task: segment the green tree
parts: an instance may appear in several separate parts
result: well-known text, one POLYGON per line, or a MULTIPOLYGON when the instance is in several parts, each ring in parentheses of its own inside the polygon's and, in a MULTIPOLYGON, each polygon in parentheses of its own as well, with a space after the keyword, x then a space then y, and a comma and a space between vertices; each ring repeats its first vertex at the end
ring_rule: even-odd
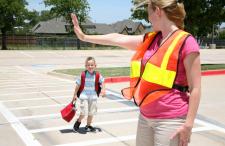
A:
POLYGON ((25 16, 27 11, 25 7, 27 4, 25 0, 0 0, 0 27, 2 35, 2 50, 7 50, 6 38, 7 32, 12 31, 15 26, 21 26, 24 22, 25 16))
POLYGON ((219 39, 225 39, 225 30, 224 30, 220 32, 219 35, 219 39))
POLYGON ((29 21, 29 23, 28 21, 29 26, 33 27, 35 25, 40 21, 39 18, 40 20, 39 16, 40 18, 39 13, 39 12, 35 10, 31 11, 29 11, 27 15, 26 20, 29 21))
POLYGON ((48 10, 44 10, 40 12, 39 12, 35 10, 27 12, 26 17, 25 24, 23 25, 23 29, 21 33, 23 34, 29 32, 30 32, 31 28, 33 28, 38 22, 42 21, 46 21, 55 17, 54 14, 53 14, 48 10))
MULTIPOLYGON (((199 37, 203 37, 212 32, 213 25, 215 26, 220 24, 225 21, 225 1, 223 0, 184 0, 185 9, 186 11, 185 28, 186 30, 194 35, 199 37)), ((148 18, 146 6, 142 7, 136 11, 132 11, 132 18, 135 19, 142 19, 146 20, 147 23, 148 19, 148 18)), ((135 5, 145 0, 132 0, 132 3, 135 5)))
POLYGON ((51 19, 55 17, 53 13, 52 13, 48 10, 44 10, 40 12, 39 21, 46 21, 51 19))
POLYGON ((220 25, 224 20, 225 22, 225 1, 223 0, 186 0, 184 2, 186 13, 187 11, 185 22, 186 29, 194 35, 199 37, 203 37, 208 35, 206 34, 212 33, 214 27, 212 26, 220 25))
MULTIPOLYGON (((131 9, 132 13, 131 16, 133 19, 146 20, 144 21, 148 22, 148 15, 147 8, 147 4, 143 5, 144 6, 137 8, 139 9, 132 10, 134 9, 131 9)), ((132 0, 132 2, 134 6, 134 7, 138 5, 139 4, 145 0, 132 0)))
POLYGON ((33 11, 27 11, 25 15, 25 20, 23 25, 21 25, 20 29, 15 29, 12 31, 16 33, 14 34, 23 34, 23 35, 31 32, 31 30, 38 22, 42 21, 46 21, 52 18, 54 18, 54 15, 50 14, 50 11, 47 11, 47 10, 39 12, 35 10, 31 10, 33 11))
POLYGON ((20 25, 22 26, 22 29, 16 30, 13 31, 17 34, 26 34, 31 32, 32 27, 34 27, 39 21, 39 12, 35 10, 31 11, 27 11, 25 14, 25 19, 24 24, 20 25))
MULTIPOLYGON (((53 13, 57 16, 63 16, 72 27, 72 23, 70 15, 71 13, 75 13, 77 16, 78 20, 80 24, 85 21, 88 15, 89 10, 90 8, 88 3, 87 0, 45 0, 44 2, 46 6, 50 6, 51 8, 51 13, 53 13)), ((80 49, 80 42, 77 38, 78 41, 77 42, 78 49, 80 49)), ((72 28, 71 26, 71 30, 72 32, 72 28)), ((81 25, 80 25, 81 27, 83 26, 81 25)))

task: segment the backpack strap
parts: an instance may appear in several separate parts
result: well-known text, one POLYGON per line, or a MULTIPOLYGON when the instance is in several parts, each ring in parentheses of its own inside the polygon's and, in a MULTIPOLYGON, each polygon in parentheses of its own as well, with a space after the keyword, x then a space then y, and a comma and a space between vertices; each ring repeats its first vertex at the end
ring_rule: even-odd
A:
POLYGON ((95 90, 98 96, 99 96, 99 95, 101 91, 101 87, 99 81, 100 77, 100 73, 96 71, 95 74, 95 90))
POLYGON ((81 74, 81 83, 79 89, 77 93, 77 97, 79 97, 81 92, 83 91, 85 83, 86 71, 83 71, 81 74))

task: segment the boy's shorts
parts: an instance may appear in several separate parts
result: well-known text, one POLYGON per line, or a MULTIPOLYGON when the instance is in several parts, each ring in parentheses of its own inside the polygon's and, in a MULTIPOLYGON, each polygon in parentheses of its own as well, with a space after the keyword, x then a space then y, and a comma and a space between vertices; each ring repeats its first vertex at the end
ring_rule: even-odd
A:
POLYGON ((97 100, 82 99, 79 99, 79 102, 78 107, 80 111, 80 114, 83 115, 87 115, 89 116, 96 115, 97 111, 97 100))

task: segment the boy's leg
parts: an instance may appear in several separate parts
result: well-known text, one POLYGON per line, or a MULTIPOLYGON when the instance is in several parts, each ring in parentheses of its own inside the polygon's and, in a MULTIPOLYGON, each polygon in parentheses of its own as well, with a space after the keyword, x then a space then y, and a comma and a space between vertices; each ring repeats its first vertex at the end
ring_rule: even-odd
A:
POLYGON ((79 122, 83 121, 81 120, 84 119, 85 115, 80 115, 78 119, 76 120, 79 122))
POLYGON ((94 129, 91 125, 93 120, 93 116, 97 113, 97 100, 89 100, 88 103, 88 111, 87 124, 85 128, 87 130, 89 130, 93 132, 95 131, 95 127, 94 129))
POLYGON ((75 123, 73 127, 73 130, 76 131, 78 130, 82 120, 84 117, 84 115, 80 115, 76 122, 75 123))
POLYGON ((90 114, 87 119, 87 125, 85 126, 85 130, 88 131, 94 132, 97 130, 91 125, 93 118, 92 114, 91 116, 90 114))
POLYGON ((88 104, 87 100, 85 100, 79 99, 79 105, 78 105, 80 112, 80 116, 79 117, 75 123, 73 127, 73 130, 76 131, 78 130, 82 120, 85 116, 85 115, 87 112, 87 104, 88 104))
POLYGON ((93 118, 94 114, 95 116, 97 112, 97 100, 89 100, 88 103, 88 113, 87 124, 91 125, 90 124, 92 123, 93 118))
POLYGON ((93 116, 89 115, 87 118, 87 125, 90 126, 92 122, 93 118, 93 116))

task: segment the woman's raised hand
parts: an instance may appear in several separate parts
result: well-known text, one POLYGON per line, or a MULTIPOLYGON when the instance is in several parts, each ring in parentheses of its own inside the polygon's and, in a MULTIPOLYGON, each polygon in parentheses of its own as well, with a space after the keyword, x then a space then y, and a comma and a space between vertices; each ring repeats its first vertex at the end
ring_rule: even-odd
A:
POLYGON ((79 25, 77 17, 75 14, 71 13, 71 16, 74 27, 74 31, 77 36, 80 40, 84 40, 84 37, 85 35, 82 31, 79 25))

